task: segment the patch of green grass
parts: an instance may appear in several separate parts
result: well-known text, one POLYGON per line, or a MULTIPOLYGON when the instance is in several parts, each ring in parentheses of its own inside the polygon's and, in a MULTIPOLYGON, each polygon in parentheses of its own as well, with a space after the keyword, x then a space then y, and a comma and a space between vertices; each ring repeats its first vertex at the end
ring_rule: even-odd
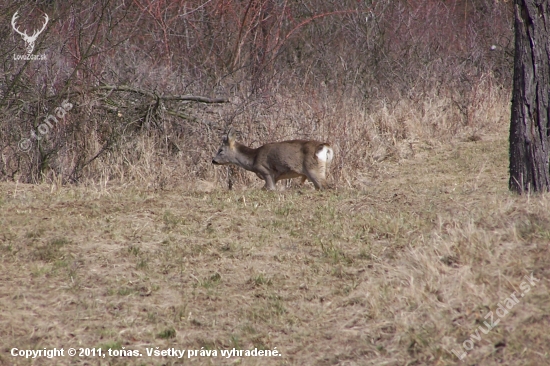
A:
POLYGON ((70 242, 65 238, 54 238, 48 242, 34 249, 34 253, 33 254, 36 259, 41 260, 47 262, 52 262, 61 260, 64 255, 61 248, 70 242))
POLYGON ((257 332, 257 331, 251 324, 247 324, 242 327, 242 331, 247 334, 256 334, 257 332))
POLYGON ((274 315, 280 316, 286 313, 287 311, 285 308, 284 303, 282 299, 279 295, 271 295, 269 299, 269 308, 274 315))
POLYGON ((53 266, 50 264, 46 263, 36 262, 41 264, 31 270, 31 275, 34 277, 39 277, 45 275, 53 271, 53 266))
POLYGON ((140 253, 140 248, 134 245, 132 245, 128 247, 128 252, 133 255, 136 256, 138 256, 140 253))
POLYGON ((294 204, 291 200, 291 202, 287 202, 280 206, 275 209, 274 213, 279 216, 282 216, 287 217, 292 214, 295 210, 294 209, 294 204))
POLYGON ((67 244, 69 244, 69 240, 68 240, 65 238, 55 238, 50 241, 50 245, 56 246, 59 247, 63 246, 67 244))
POLYGON ((45 231, 45 229, 43 228, 38 228, 38 229, 30 231, 25 234, 25 237, 30 239, 37 238, 41 237, 45 231))
POLYGON ((7 253, 13 253, 13 245, 11 244, 5 244, 7 245, 2 245, 1 244, 0 249, 3 251, 7 253))
POLYGON ((273 282, 271 278, 267 278, 264 274, 259 274, 249 279, 249 283, 250 283, 257 287, 264 286, 270 286, 274 283, 273 282))
POLYGON ((127 296, 135 292, 135 290, 129 287, 122 287, 118 289, 116 293, 120 296, 127 296))
POLYGON ((171 231, 183 222, 182 218, 172 213, 172 212, 168 210, 164 212, 163 217, 164 228, 162 229, 165 231, 171 231))
POLYGON ((195 283, 195 287, 199 286, 206 289, 210 289, 215 287, 221 282, 222 278, 220 274, 216 273, 211 276, 203 280, 196 284, 195 283))
POLYGON ((172 327, 170 327, 158 333, 156 337, 162 339, 168 339, 175 338, 176 334, 176 330, 172 327))
POLYGON ((148 262, 146 258, 140 258, 137 264, 136 265, 136 269, 143 270, 148 268, 148 262))
POLYGON ((216 233, 216 229, 214 225, 211 223, 209 223, 206 225, 205 232, 211 236, 212 236, 216 233))
POLYGON ((105 352, 106 352, 110 349, 115 350, 121 350, 122 348, 122 342, 120 341, 113 341, 109 342, 100 344, 94 348, 100 348, 105 352))
POLYGON ((359 253, 358 256, 359 259, 366 260, 373 260, 374 258, 370 251, 364 248, 362 248, 359 253))
POLYGON ((213 274, 210 278, 210 280, 216 283, 219 283, 221 280, 221 275, 218 273, 213 274))
POLYGON ((262 350, 270 349, 271 348, 267 346, 265 338, 260 336, 257 336, 252 339, 252 342, 254 346, 254 347, 259 349, 262 350))
POLYGON ((158 314, 156 312, 152 312, 151 311, 147 312, 147 318, 148 322, 153 323, 157 323, 158 321, 158 314))
POLYGON ((69 260, 63 259, 61 260, 56 260, 54 263, 54 268, 56 269, 65 268, 69 267, 71 262, 69 260))
POLYGON ((518 234, 525 240, 529 240, 535 238, 548 239, 550 236, 550 219, 544 215, 536 214, 527 214, 517 225, 518 234))
POLYGON ((334 264, 338 264, 342 262, 348 264, 352 264, 352 259, 347 256, 344 251, 336 246, 332 241, 326 244, 321 240, 321 248, 323 255, 330 263, 334 264))

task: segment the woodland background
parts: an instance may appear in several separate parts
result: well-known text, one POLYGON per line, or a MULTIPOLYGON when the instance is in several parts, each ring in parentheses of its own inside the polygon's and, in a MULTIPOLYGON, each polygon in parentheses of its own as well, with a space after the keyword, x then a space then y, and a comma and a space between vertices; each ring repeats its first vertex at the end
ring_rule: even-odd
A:
MULTIPOLYGON (((335 182, 354 187, 358 173, 377 161, 413 156, 417 151, 456 137, 475 140, 508 124, 513 58, 513 15, 511 2, 491 0, 382 0, 378 1, 252 0, 170 1, 166 0, 98 1, 1 1, 0 30, 0 180, 27 182, 55 181, 60 183, 117 182, 163 188, 199 180, 222 183, 226 177, 226 169, 214 169, 209 162, 228 126, 235 127, 242 142, 256 147, 268 141, 296 138, 330 140, 338 150, 332 172, 335 182), (66 99, 75 106, 40 142, 33 138, 29 151, 22 151, 17 144, 31 135, 49 114, 66 99), (25 42, 11 27, 11 18, 18 11, 17 26, 29 33, 42 26, 45 12, 51 19, 36 41, 35 54, 46 54, 46 61, 15 60, 13 55, 25 53, 25 42), (189 95, 223 99, 228 103, 203 103, 180 97, 189 95)), ((237 172, 237 182, 251 183, 248 173, 237 172)))

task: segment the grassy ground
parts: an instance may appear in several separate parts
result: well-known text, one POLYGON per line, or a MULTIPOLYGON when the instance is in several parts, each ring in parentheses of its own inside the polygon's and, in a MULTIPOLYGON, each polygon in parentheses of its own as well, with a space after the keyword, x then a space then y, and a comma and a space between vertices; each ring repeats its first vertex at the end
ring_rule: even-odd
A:
POLYGON ((411 158, 377 163, 367 172, 358 172, 358 188, 316 192, 310 186, 271 194, 252 188, 236 191, 149 191, 132 188, 0 184, 0 340, 0 365, 165 365, 188 364, 301 365, 539 365, 550 364, 550 300, 549 291, 550 195, 519 197, 507 192, 507 142, 504 134, 475 141, 459 141, 443 146, 416 146, 411 158), (10 355, 14 346, 20 350, 64 348, 65 357, 29 359, 10 355), (78 356, 78 347, 117 351, 138 350, 143 356, 78 356), (277 350, 282 356, 261 357, 245 356, 222 357, 221 350, 277 350), (159 351, 173 348, 198 350, 191 358, 147 356, 157 346, 159 351), (497 326, 485 334, 491 313, 497 326), (472 345, 461 363, 452 351, 465 352, 472 345), (66 356, 70 346, 77 349, 76 357, 66 356), (499 312, 499 303, 510 308, 499 312), (518 302, 506 300, 513 294, 518 302))

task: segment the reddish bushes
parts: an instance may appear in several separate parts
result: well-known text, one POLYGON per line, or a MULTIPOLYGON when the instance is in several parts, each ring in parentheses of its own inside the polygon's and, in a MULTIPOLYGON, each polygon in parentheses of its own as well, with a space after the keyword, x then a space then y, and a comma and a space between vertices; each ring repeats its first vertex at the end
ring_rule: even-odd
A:
MULTIPOLYGON (((204 162, 225 126, 233 123, 250 144, 291 137, 332 138, 344 154, 353 146, 362 146, 363 152, 341 163, 336 173, 341 177, 347 164, 363 166, 376 149, 390 150, 406 138, 430 138, 445 126, 453 126, 454 133, 479 130, 479 109, 489 111, 496 103, 504 109, 510 82, 512 37, 510 4, 491 0, 415 1, 328 1, 222 0, 198 1, 136 0, 123 4, 106 0, 99 2, 84 1, 77 4, 50 2, 42 6, 8 2, 1 24, 10 24, 10 17, 19 9, 19 22, 30 30, 46 11, 52 21, 37 41, 36 52, 47 53, 47 60, 27 62, 10 58, 12 53, 23 52, 24 42, 10 27, 0 28, 0 51, 9 58, 2 64, 0 148, 3 158, 0 164, 1 178, 33 182, 51 175, 70 182, 96 178, 102 174, 118 179, 127 179, 129 166, 145 164, 136 146, 145 138, 157 165, 181 166, 187 178, 209 178, 213 173, 204 162), (19 151, 16 143, 42 122, 41 118, 67 98, 76 105, 61 125, 27 153, 19 151), (156 97, 185 94, 230 97, 231 105, 215 106, 156 97), (130 88, 116 91, 97 88, 104 85, 124 85, 130 88), (387 117, 399 115, 399 120, 388 124, 387 117), (439 122, 426 119, 438 114, 439 122), (436 105, 439 113, 428 109, 436 105)), ((502 119, 491 112, 493 122, 502 119)))

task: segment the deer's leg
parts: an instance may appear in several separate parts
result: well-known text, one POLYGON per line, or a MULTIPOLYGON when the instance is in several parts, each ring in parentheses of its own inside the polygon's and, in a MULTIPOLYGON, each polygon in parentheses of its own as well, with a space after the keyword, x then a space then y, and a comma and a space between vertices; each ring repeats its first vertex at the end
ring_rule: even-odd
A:
POLYGON ((275 190, 275 181, 274 177, 270 174, 262 174, 262 178, 265 180, 265 184, 263 188, 263 189, 268 190, 275 190))

